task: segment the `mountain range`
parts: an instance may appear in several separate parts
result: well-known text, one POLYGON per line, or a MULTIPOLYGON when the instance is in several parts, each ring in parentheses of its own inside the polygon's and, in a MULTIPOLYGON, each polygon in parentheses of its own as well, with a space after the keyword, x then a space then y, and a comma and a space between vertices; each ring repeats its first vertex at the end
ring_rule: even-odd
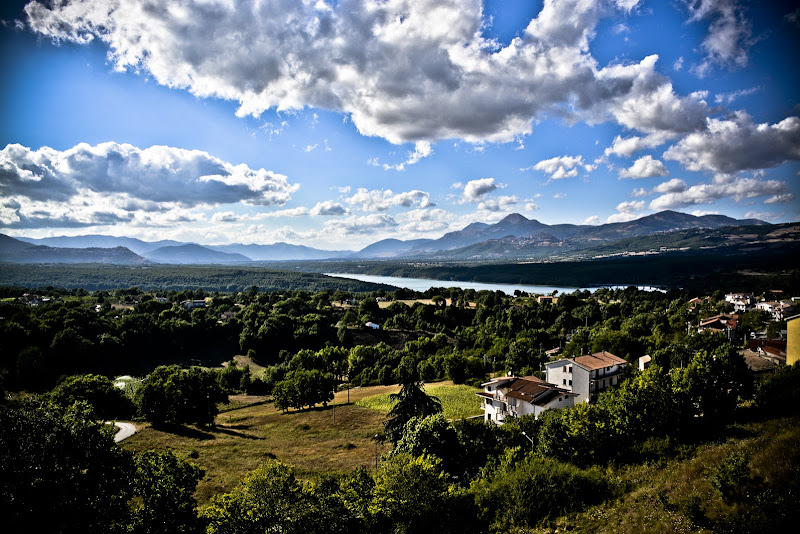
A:
MULTIPOLYGON (((166 240, 148 242, 133 238, 99 235, 65 236, 37 239, 22 237, 16 239, 0 234, 0 261, 20 263, 108 263, 135 264, 151 262, 177 264, 237 264, 294 260, 353 259, 425 259, 450 260, 524 259, 535 260, 618 253, 647 244, 654 247, 660 242, 674 243, 676 239, 663 237, 686 230, 712 230, 738 227, 773 226, 756 219, 735 219, 721 215, 696 216, 672 211, 664 211, 632 221, 599 225, 545 224, 518 214, 511 214, 494 224, 472 223, 461 230, 447 233, 437 239, 398 240, 387 239, 376 242, 358 251, 331 251, 284 243, 265 245, 250 244, 204 245, 166 240), (646 236, 662 236, 657 239, 646 239, 635 246, 636 240, 646 236)), ((699 246, 703 243, 694 239, 689 246, 699 246)))

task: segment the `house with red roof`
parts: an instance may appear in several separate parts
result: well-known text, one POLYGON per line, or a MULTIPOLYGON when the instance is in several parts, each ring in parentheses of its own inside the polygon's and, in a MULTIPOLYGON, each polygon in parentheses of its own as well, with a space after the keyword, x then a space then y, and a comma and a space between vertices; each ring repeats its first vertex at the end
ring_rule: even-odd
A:
POLYGON ((475 394, 481 399, 484 412, 484 420, 493 422, 500 425, 509 417, 519 417, 525 415, 533 415, 537 417, 545 410, 572 406, 575 395, 566 389, 558 387, 533 376, 520 377, 508 376, 494 379, 483 384, 484 390, 475 394))
POLYGON ((626 360, 605 351, 559 360, 545 364, 547 381, 560 387, 567 389, 576 395, 574 403, 584 402, 591 403, 596 402, 598 395, 607 389, 616 386, 619 382, 624 369, 629 364, 626 360))

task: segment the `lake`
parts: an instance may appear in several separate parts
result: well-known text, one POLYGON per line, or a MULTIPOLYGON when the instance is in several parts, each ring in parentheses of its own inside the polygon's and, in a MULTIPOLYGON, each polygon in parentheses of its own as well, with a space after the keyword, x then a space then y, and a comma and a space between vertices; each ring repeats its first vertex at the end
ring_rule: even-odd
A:
MULTIPOLYGON (((579 288, 569 287, 543 286, 516 284, 507 284, 440 280, 384 276, 344 273, 322 273, 329 276, 348 278, 366 282, 396 286, 422 292, 433 287, 457 287, 463 289, 473 289, 477 291, 484 290, 495 291, 499 290, 509 295, 513 295, 515 290, 528 293, 551 294, 554 290, 560 293, 571 293, 579 288)), ((595 291, 591 287, 588 291, 595 291)))

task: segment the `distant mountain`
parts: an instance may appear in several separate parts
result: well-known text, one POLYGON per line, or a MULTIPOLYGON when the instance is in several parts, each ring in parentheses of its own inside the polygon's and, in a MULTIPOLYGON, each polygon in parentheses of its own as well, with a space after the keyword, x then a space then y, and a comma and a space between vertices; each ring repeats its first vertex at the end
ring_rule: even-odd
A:
POLYGON ((173 246, 186 244, 177 241, 169 240, 162 240, 154 242, 147 242, 139 239, 121 236, 89 235, 81 236, 60 236, 37 239, 29 238, 20 238, 21 240, 38 245, 45 245, 53 247, 82 248, 103 248, 126 247, 137 254, 142 255, 146 253, 165 246, 173 246))
POLYGON ((126 265, 147 263, 147 260, 124 247, 106 248, 62 248, 39 245, 30 245, 26 248, 0 251, 0 261, 14 263, 100 263, 126 265))
POLYGON ((515 213, 492 225, 470 225, 460 231, 451 232, 438 239, 413 248, 405 257, 415 256, 458 259, 505 258, 543 258, 552 253, 577 250, 608 242, 645 235, 696 228, 717 228, 736 225, 764 225, 768 223, 754 219, 737 220, 726 216, 710 215, 699 217, 672 211, 664 211, 632 221, 593 226, 568 224, 548 225, 515 213))
POLYGON ((22 241, 6 235, 4 234, 0 234, 0 253, 10 252, 15 251, 21 250, 32 247, 33 245, 27 242, 22 241))
POLYGON ((395 239, 385 239, 374 243, 364 248, 351 256, 357 258, 381 258, 394 257, 398 255, 405 254, 417 248, 421 248, 432 241, 431 239, 419 239, 406 241, 395 239))
POLYGON ((241 244, 219 245, 207 246, 206 248, 221 252, 241 254, 255 261, 313 260, 331 259, 349 256, 354 253, 351 251, 332 251, 317 249, 300 245, 294 245, 280 242, 269 245, 261 245, 253 244, 247 245, 241 244))
POLYGON ((183 264, 224 264, 247 263, 253 262, 250 258, 240 254, 222 252, 214 250, 195 244, 185 244, 183 245, 162 247, 145 254, 145 258, 160 263, 183 264))

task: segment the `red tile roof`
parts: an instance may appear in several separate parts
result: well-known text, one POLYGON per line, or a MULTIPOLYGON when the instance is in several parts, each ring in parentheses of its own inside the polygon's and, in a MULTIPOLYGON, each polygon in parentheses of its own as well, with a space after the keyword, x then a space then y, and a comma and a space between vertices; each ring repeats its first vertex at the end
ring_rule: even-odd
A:
POLYGON ((579 356, 573 359, 575 363, 588 370, 595 370, 616 365, 621 365, 629 363, 624 359, 605 351, 604 351, 592 354, 579 356))

